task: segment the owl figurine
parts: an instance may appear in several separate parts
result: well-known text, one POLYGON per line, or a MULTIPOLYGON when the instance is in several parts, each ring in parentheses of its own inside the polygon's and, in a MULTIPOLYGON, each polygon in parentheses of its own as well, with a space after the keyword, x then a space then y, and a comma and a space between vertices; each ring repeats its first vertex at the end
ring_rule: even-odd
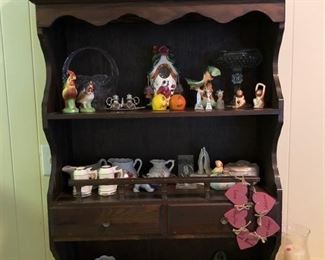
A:
POLYGON ((77 98, 77 103, 81 104, 80 105, 80 112, 85 113, 91 113, 95 112, 95 108, 93 108, 91 104, 95 96, 94 94, 95 88, 94 82, 90 81, 87 86, 87 87, 82 90, 79 94, 77 98))

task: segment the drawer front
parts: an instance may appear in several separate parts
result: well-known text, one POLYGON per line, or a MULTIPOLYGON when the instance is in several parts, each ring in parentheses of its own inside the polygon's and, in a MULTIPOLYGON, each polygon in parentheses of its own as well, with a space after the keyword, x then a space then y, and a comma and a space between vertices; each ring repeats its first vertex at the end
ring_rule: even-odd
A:
POLYGON ((222 203, 214 204, 208 203, 210 204, 181 204, 169 205, 168 210, 168 231, 169 235, 187 235, 203 234, 212 235, 229 235, 231 232, 231 228, 227 225, 223 225, 220 221, 226 211, 232 208, 232 205, 228 203, 222 203))
POLYGON ((97 208, 85 208, 52 209, 51 231, 54 238, 63 240, 71 238, 78 239, 89 239, 87 240, 118 237, 123 238, 131 235, 148 236, 162 233, 161 232, 160 223, 160 205, 139 205, 135 206, 120 206, 97 208))

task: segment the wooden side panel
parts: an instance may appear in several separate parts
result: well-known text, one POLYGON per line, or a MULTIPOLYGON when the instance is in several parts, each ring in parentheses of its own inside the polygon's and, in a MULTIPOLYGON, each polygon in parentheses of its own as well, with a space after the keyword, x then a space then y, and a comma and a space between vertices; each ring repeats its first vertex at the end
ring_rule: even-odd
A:
MULTIPOLYGON (((34 85, 35 94, 35 98, 37 121, 37 128, 38 134, 39 144, 47 144, 47 142, 43 131, 42 116, 42 109, 41 105, 43 97, 46 78, 46 69, 45 65, 44 56, 41 49, 40 44, 37 33, 36 14, 36 6, 29 2, 30 21, 31 39, 32 52, 34 85)), ((49 176, 45 176, 43 171, 40 177, 41 187, 41 194, 43 207, 43 213, 44 219, 43 223, 45 238, 44 240, 46 257, 47 260, 53 259, 52 253, 50 252, 49 243, 48 225, 47 212, 47 200, 46 200, 48 188, 49 180, 49 176)), ((50 165, 47 166, 50 167, 50 165)), ((50 171, 50 169, 47 170, 50 171)))
POLYGON ((4 133, 8 138, 9 129, 9 139, 5 140, 6 150, 4 154, 8 172, 2 166, 2 173, 6 178, 5 182, 12 181, 8 188, 0 197, 6 201, 0 205, 5 207, 5 219, 7 227, 11 234, 5 234, 4 244, 0 247, 5 249, 3 259, 46 259, 45 250, 42 202, 40 179, 39 154, 35 97, 33 71, 33 62, 31 52, 31 43, 29 21, 29 5, 28 0, 22 1, 11 1, 1 2, 1 19, 3 60, 5 69, 4 73, 6 94, 1 89, 1 100, 6 99, 0 106, 8 106, 0 112, 8 114, 0 118, 4 126, 4 133))
POLYGON ((4 60, 3 45, 3 35, 2 14, 3 12, 1 2, 0 5, 0 124, 1 128, 0 133, 0 155, 1 153, 0 162, 1 167, 0 182, 0 255, 0 259, 19 259, 19 251, 15 249, 19 247, 18 233, 17 226, 16 203, 13 174, 12 153, 12 149, 10 135, 10 131, 8 111, 7 89, 6 78, 6 69, 4 60))

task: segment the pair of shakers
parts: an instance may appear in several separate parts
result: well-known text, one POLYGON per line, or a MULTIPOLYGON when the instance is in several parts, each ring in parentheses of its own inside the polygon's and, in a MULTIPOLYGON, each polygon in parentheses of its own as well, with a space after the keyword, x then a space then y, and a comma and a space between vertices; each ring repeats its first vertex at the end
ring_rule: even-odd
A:
POLYGON ((126 110, 124 109, 131 110, 136 109, 137 106, 140 102, 140 98, 136 96, 133 97, 131 94, 127 94, 125 98, 123 97, 121 98, 117 95, 113 95, 112 97, 108 97, 106 100, 106 104, 108 108, 108 109, 113 110, 126 110))
MULTIPOLYGON (((129 177, 117 166, 103 165, 97 170, 95 170, 91 167, 75 167, 67 166, 63 168, 63 172, 64 171, 69 173, 73 180, 80 180, 101 179, 105 179, 124 178, 129 177)), ((98 190, 98 194, 101 196, 108 196, 116 193, 117 189, 117 185, 99 185, 98 190)), ((93 185, 86 185, 81 187, 81 197, 87 197, 91 195, 93 189, 93 185)), ((73 188, 73 195, 77 197, 77 190, 75 186, 73 188)))

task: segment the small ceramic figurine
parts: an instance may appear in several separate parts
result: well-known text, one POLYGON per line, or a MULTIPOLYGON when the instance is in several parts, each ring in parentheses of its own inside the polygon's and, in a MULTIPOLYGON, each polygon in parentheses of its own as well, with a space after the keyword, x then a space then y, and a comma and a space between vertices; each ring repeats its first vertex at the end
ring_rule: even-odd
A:
POLYGON ((203 147, 200 151, 200 153, 198 159, 198 170, 197 174, 204 174, 209 175, 211 174, 210 159, 208 152, 207 152, 205 147, 203 147))
POLYGON ((213 95, 213 89, 212 84, 213 83, 209 82, 206 87, 205 94, 203 97, 206 101, 205 108, 205 110, 210 111, 213 109, 212 107, 212 103, 214 107, 215 105, 215 101, 213 95))
POLYGON ((212 175, 218 175, 223 173, 223 165, 222 161, 218 160, 216 160, 215 163, 215 167, 212 171, 212 175))
POLYGON ((154 96, 152 100, 152 110, 156 111, 160 111, 167 110, 168 102, 166 96, 165 96, 162 94, 158 94, 154 96))
MULTIPOLYGON (((216 160, 215 163, 215 167, 212 171, 211 177, 212 176, 226 176, 230 173, 226 171, 225 171, 223 166, 223 162, 219 160, 216 160)), ((223 183, 217 182, 211 182, 210 185, 211 188, 215 190, 226 190, 235 184, 234 182, 221 182, 223 183)))
POLYGON ((169 177, 173 168, 174 168, 175 161, 173 160, 169 160, 167 161, 158 159, 154 159, 149 162, 153 164, 153 166, 149 171, 147 175, 149 177, 169 177), (170 166, 171 167, 167 168, 166 164, 170 164, 170 166))
POLYGON ((186 105, 186 99, 180 94, 176 94, 172 96, 169 103, 170 109, 176 111, 181 111, 185 109, 186 105))
POLYGON ((216 107, 216 103, 212 94, 213 92, 212 80, 216 77, 221 75, 221 73, 219 69, 215 67, 209 66, 208 68, 203 75, 203 79, 200 81, 195 81, 190 79, 186 79, 187 82, 191 89, 197 91, 197 95, 195 107, 195 110, 212 110, 212 107, 216 107))
POLYGON ((127 94, 126 99, 125 108, 130 109, 135 109, 136 107, 140 102, 140 101, 139 97, 132 97, 132 95, 131 94, 127 94))
POLYGON ((223 94, 225 92, 219 89, 218 91, 217 89, 216 96, 217 94, 216 108, 221 110, 224 109, 224 105, 223 94))
POLYGON ((62 96, 64 100, 65 104, 65 108, 63 109, 63 113, 78 113, 79 111, 79 109, 77 108, 75 103, 78 92, 77 90, 75 80, 76 82, 76 76, 74 72, 70 70, 68 70, 67 73, 67 78, 63 85, 62 96))
POLYGON ((106 100, 106 104, 109 109, 113 110, 117 110, 121 108, 121 104, 119 102, 119 96, 117 95, 113 95, 113 97, 108 97, 106 100))
POLYGON ((266 86, 264 84, 260 83, 258 83, 255 88, 255 92, 256 98, 253 99, 254 107, 255 108, 264 108, 264 98, 266 86))
POLYGON ((91 104, 94 98, 95 85, 94 84, 92 81, 90 81, 87 87, 80 92, 77 98, 77 103, 81 103, 80 112, 86 113, 90 113, 95 112, 95 108, 93 108, 91 104))
POLYGON ((169 105, 169 101, 171 96, 175 93, 181 93, 182 89, 179 83, 179 75, 177 70, 174 65, 174 61, 172 60, 170 52, 168 47, 164 46, 154 46, 153 49, 154 56, 153 57, 153 66, 152 70, 148 73, 147 77, 148 81, 148 85, 145 89, 145 94, 147 98, 152 99, 155 95, 160 94, 165 95, 167 102, 167 106, 169 105))
MULTIPOLYGON (((178 160, 178 177, 191 177, 194 173, 194 156, 192 155, 178 155, 177 162, 178 160)), ((176 189, 195 189, 197 188, 197 184, 195 183, 177 183, 176 185, 176 189)))
POLYGON ((241 89, 237 89, 235 93, 235 98, 234 96, 235 101, 234 108, 243 108, 245 106, 246 102, 243 92, 241 89))
POLYGON ((178 155, 178 176, 181 177, 188 177, 192 174, 194 173, 194 156, 192 155, 178 155))

